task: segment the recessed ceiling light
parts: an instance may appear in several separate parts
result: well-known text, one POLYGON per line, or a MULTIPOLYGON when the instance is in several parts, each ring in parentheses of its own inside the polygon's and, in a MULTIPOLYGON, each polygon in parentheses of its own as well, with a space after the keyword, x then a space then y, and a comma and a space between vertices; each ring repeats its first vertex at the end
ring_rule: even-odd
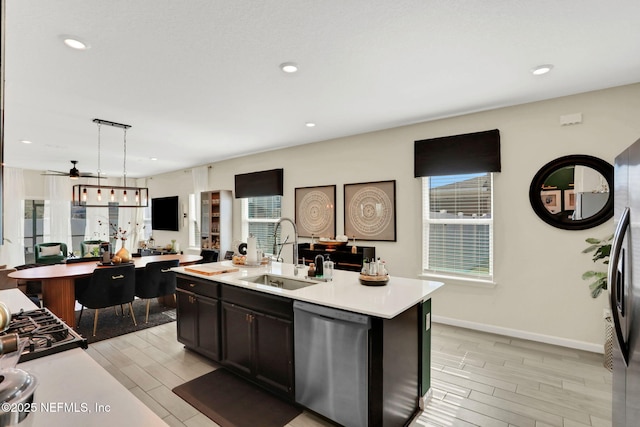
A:
POLYGON ((531 70, 532 74, 537 75, 542 75, 548 73, 553 68, 553 64, 543 64, 545 65, 540 65, 536 67, 531 70))
POLYGON ((280 65, 281 70, 287 73, 294 73, 298 71, 298 67, 296 63, 290 62, 285 62, 280 65))
POLYGON ((20 140, 21 143, 26 144, 31 144, 32 142, 33 141, 25 140, 20 140))
POLYGON ((150 160, 155 161, 159 160, 158 159, 157 157, 151 157, 150 160))
POLYGON ((308 122, 304 124, 308 127, 315 127, 316 125, 316 124, 312 122, 308 122))
POLYGON ((86 50, 90 48, 90 45, 86 42, 75 36, 67 35, 61 35, 60 37, 64 44, 71 48, 78 50, 86 50))

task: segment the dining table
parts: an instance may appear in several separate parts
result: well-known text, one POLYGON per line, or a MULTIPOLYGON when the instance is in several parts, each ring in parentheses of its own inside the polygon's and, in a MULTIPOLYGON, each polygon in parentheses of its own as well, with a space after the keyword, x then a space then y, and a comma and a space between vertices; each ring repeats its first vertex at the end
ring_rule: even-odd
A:
MULTIPOLYGON (((40 281, 42 285, 42 293, 43 305, 71 327, 75 327, 75 279, 92 276, 94 270, 98 268, 107 268, 101 263, 93 259, 82 262, 73 262, 40 266, 23 269, 10 273, 9 277, 22 281, 40 281)), ((185 266, 195 264, 203 258, 199 255, 179 254, 166 254, 131 258, 136 269, 142 269, 149 263, 153 262, 178 259, 180 266, 185 266)))

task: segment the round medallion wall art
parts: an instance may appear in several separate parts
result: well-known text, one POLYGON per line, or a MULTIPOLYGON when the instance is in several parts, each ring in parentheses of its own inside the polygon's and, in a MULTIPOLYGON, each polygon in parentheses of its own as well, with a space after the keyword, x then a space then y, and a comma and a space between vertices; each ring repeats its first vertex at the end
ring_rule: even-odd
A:
POLYGON ((366 187, 353 194, 348 211, 350 220, 352 225, 357 232, 365 236, 372 237, 379 234, 388 227, 391 222, 392 203, 389 197, 380 189, 373 187, 366 187))
POLYGON ((349 184, 344 184, 345 212, 345 235, 358 239, 369 240, 395 241, 395 181, 380 181, 367 183, 349 184))
POLYGON ((335 199, 336 189, 335 185, 330 185, 326 186, 304 187, 295 188, 295 220, 299 237, 327 237, 332 238, 336 235, 335 220, 335 199))
POLYGON ((307 231, 317 236, 327 236, 331 237, 334 214, 332 207, 333 205, 328 195, 319 190, 312 190, 302 197, 299 205, 300 225, 307 231))

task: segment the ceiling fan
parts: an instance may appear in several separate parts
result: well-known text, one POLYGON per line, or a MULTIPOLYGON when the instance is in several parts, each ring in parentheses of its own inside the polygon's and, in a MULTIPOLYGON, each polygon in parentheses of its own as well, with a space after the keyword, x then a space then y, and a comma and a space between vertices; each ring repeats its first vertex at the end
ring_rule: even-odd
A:
POLYGON ((54 171, 48 171, 41 175, 60 176, 69 176, 70 179, 77 179, 83 177, 99 178, 100 179, 104 177, 91 173, 82 173, 77 169, 76 164, 79 162, 76 160, 71 160, 73 166, 68 172, 54 171))

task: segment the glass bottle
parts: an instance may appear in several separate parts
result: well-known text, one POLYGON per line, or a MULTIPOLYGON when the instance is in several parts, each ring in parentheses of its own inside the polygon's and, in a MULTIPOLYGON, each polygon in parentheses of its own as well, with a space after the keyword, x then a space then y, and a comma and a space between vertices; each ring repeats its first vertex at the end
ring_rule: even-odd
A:
POLYGON ((363 266, 361 272, 362 275, 369 275, 369 263, 367 258, 364 258, 363 261, 363 266))
POLYGON ((330 259, 327 255, 327 259, 324 261, 323 266, 323 277, 328 280, 332 280, 333 276, 334 264, 334 262, 330 260, 330 259))

